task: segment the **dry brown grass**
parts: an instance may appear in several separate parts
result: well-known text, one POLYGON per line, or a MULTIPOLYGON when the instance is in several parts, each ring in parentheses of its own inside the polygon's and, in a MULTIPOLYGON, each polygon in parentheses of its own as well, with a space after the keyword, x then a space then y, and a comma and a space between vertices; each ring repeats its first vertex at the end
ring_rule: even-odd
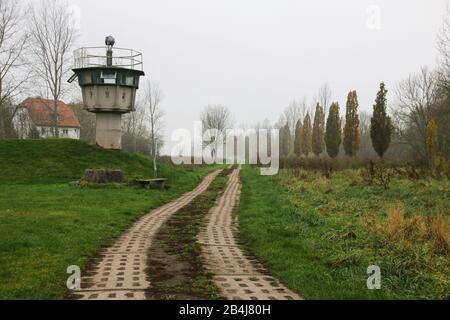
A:
POLYGON ((441 215, 435 217, 431 217, 427 220, 431 220, 427 224, 428 229, 427 233, 435 251, 436 252, 446 256, 450 254, 450 227, 449 218, 441 215))
POLYGON ((316 173, 315 178, 312 182, 311 185, 313 188, 316 188, 320 190, 325 190, 330 189, 332 183, 331 182, 331 181, 320 174, 318 173, 316 173))
POLYGON ((389 209, 387 219, 385 223, 385 227, 386 233, 389 239, 394 240, 402 239, 403 237, 403 228, 405 220, 405 214, 403 208, 399 206, 396 206, 389 209))
POLYGON ((441 255, 448 256, 450 253, 450 221, 449 217, 441 215, 431 216, 425 218, 418 215, 414 214, 409 218, 406 217, 404 208, 400 205, 396 205, 388 209, 388 215, 385 220, 377 223, 373 220, 367 218, 362 222, 365 227, 373 232, 381 235, 390 241, 399 243, 403 247, 408 247, 418 242, 428 242, 435 253, 441 255))

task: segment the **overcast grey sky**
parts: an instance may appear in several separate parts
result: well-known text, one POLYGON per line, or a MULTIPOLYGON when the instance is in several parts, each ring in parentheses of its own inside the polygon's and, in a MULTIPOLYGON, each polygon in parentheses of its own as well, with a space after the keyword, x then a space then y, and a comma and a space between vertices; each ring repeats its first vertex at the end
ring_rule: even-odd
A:
POLYGON ((143 52, 146 76, 159 83, 165 95, 164 103, 167 151, 170 147, 170 134, 174 129, 183 128, 190 129, 204 107, 210 104, 222 104, 229 107, 238 123, 251 124, 267 118, 274 122, 291 100, 307 96, 311 103, 322 83, 328 82, 333 92, 333 98, 344 107, 349 90, 358 90, 361 110, 370 111, 380 82, 384 80, 389 88, 424 65, 434 67, 437 59, 436 38, 449 0, 313 0, 306 1, 282 0, 176 0, 69 0, 69 4, 77 6, 81 9, 81 26, 79 44, 83 46, 103 45, 104 37, 109 34, 115 36, 117 46, 132 48, 143 52), (378 30, 375 17, 371 5, 380 10, 380 25, 378 30))

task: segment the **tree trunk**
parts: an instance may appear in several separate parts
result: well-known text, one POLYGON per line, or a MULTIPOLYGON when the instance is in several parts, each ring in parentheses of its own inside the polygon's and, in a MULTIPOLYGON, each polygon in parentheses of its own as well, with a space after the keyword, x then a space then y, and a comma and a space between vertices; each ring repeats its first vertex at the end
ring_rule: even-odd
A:
POLYGON ((157 178, 158 176, 157 163, 157 153, 156 140, 155 136, 154 123, 152 123, 152 133, 151 131, 152 139, 152 148, 153 162, 153 166, 154 178, 157 178))
POLYGON ((59 138, 58 120, 58 113, 57 104, 57 100, 55 97, 54 102, 53 119, 54 126, 53 129, 53 134, 55 138, 59 138))

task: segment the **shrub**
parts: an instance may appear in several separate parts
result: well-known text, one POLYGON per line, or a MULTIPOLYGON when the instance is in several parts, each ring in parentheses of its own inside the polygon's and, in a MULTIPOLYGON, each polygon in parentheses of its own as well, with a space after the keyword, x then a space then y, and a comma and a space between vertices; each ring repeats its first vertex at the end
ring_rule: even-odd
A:
POLYGON ((438 156, 434 158, 434 166, 435 176, 438 178, 446 178, 450 179, 450 159, 445 159, 444 157, 438 156))
POLYGON ((376 168, 375 173, 375 181, 376 185, 383 187, 386 191, 389 187, 393 176, 393 170, 390 168, 384 166, 380 166, 376 168))
POLYGON ((395 170, 391 168, 384 164, 375 165, 374 161, 370 161, 368 167, 361 172, 361 177, 366 184, 370 186, 374 185, 382 187, 387 190, 389 188, 392 178, 394 174, 395 170))
POLYGON ((362 170, 361 173, 361 178, 363 179, 364 183, 370 186, 371 186, 374 184, 375 176, 375 167, 373 162, 371 160, 367 168, 362 170))
POLYGON ((290 169, 301 168, 306 170, 321 171, 324 164, 326 164, 331 167, 333 171, 341 171, 349 169, 358 169, 363 168, 367 166, 370 160, 368 159, 360 159, 340 158, 332 159, 327 157, 319 158, 293 157, 289 157, 284 159, 280 159, 280 169, 290 169))

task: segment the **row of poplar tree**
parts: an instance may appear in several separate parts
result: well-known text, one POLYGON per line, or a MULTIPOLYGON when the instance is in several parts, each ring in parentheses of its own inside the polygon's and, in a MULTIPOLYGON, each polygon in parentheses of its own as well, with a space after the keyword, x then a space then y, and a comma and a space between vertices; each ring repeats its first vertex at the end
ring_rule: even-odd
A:
MULTIPOLYGON (((319 156, 325 152, 332 158, 336 158, 339 155, 342 144, 346 155, 352 157, 356 155, 360 146, 360 132, 359 128, 360 124, 358 109, 359 105, 356 91, 351 91, 348 95, 346 106, 345 124, 342 128, 342 120, 340 114, 340 107, 338 102, 332 102, 326 122, 324 109, 319 103, 317 104, 313 123, 309 112, 305 117, 303 121, 299 120, 296 125, 294 137, 291 134, 291 130, 288 123, 280 129, 280 154, 282 158, 287 158, 290 154, 290 150, 292 143, 292 137, 294 140, 294 152, 297 157, 313 155, 319 156)), ((383 82, 381 84, 374 104, 370 130, 372 145, 377 154, 382 158, 389 147, 393 131, 393 127, 391 119, 387 113, 387 91, 383 82)))

